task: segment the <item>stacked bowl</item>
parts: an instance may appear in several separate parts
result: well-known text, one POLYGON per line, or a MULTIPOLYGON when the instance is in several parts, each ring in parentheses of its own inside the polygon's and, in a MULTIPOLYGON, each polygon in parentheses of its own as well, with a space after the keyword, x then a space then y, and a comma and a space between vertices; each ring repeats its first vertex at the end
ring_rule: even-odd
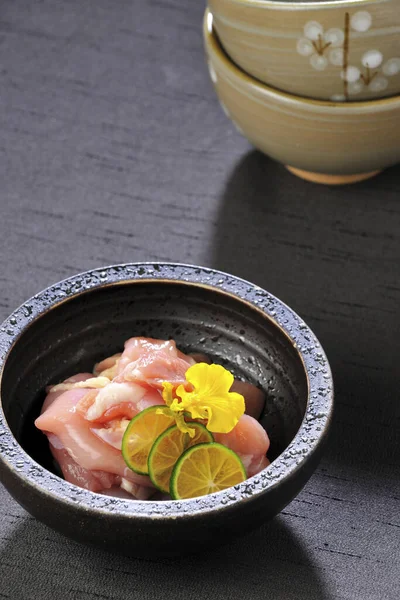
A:
POLYGON ((210 75, 223 109, 239 130, 257 148, 288 167, 294 173, 308 180, 330 184, 340 184, 361 181, 400 161, 400 0, 322 0, 318 1, 278 0, 210 0, 204 21, 204 39, 210 75))

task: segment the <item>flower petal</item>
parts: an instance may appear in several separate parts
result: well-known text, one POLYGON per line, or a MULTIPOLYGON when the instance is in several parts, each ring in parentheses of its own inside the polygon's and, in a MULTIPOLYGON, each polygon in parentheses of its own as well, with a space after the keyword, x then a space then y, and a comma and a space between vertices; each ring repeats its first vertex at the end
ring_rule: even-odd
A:
POLYGON ((188 369, 186 373, 186 378, 188 382, 192 384, 195 392, 203 397, 212 396, 228 393, 231 386, 232 386, 234 379, 233 375, 226 369, 220 365, 213 364, 209 365, 205 363, 198 363, 188 369))
POLYGON ((245 406, 243 395, 233 392, 228 394, 225 398, 214 398, 208 402, 208 418, 207 429, 212 432, 224 433, 228 433, 235 427, 238 422, 240 417, 244 414, 245 406))
POLYGON ((308 56, 312 55, 315 51, 315 49, 313 46, 311 41, 305 38, 300 38, 297 43, 297 51, 300 55, 304 56, 308 56))
POLYGON ((184 413, 194 419, 207 420, 206 428, 210 431, 222 433, 229 433, 236 425, 240 417, 244 414, 245 408, 244 398, 241 394, 229 391, 234 381, 233 375, 226 369, 220 365, 201 363, 197 363, 189 368, 186 372, 186 379, 190 386, 189 392, 184 385, 179 385, 174 393, 172 384, 163 383, 163 398, 170 410, 174 413, 176 422, 180 430, 192 434, 193 430, 187 426, 184 420, 184 413))
POLYGON ((168 382, 163 382, 162 385, 162 397, 165 403, 168 407, 172 404, 173 400, 173 391, 174 387, 172 383, 168 382))
POLYGON ((350 22, 352 29, 358 32, 365 32, 370 29, 372 22, 372 18, 371 14, 367 11, 359 11, 352 15, 350 22))
POLYGON ((185 422, 184 415, 181 413, 177 414, 175 414, 175 419, 178 429, 184 433, 188 433, 191 438, 193 438, 195 434, 196 430, 193 428, 189 427, 189 425, 185 422))
POLYGON ((163 415, 173 416, 175 419, 175 414, 169 408, 165 406, 161 406, 156 410, 156 414, 163 415))
POLYGON ((304 29, 304 33, 305 37, 313 41, 317 41, 319 38, 319 36, 322 36, 324 32, 323 26, 318 22, 316 21, 310 21, 305 24, 304 29))
POLYGON ((174 402, 171 408, 179 410, 187 410, 193 419, 207 419, 207 429, 214 432, 227 433, 233 429, 244 412, 245 406, 243 395, 233 392, 229 392, 234 380, 233 374, 220 365, 200 363, 188 369, 186 377, 193 387, 193 391, 189 392, 181 385, 175 393, 181 398, 180 404, 174 402))

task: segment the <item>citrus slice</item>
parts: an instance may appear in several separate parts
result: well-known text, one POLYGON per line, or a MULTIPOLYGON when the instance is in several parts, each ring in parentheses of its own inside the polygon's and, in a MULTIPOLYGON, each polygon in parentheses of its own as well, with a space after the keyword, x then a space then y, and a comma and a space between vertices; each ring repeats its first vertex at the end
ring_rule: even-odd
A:
POLYGON ((140 412, 131 420, 126 429, 123 437, 121 450, 125 462, 130 469, 139 474, 148 475, 148 470, 147 463, 150 450, 158 436, 176 421, 165 406, 152 406, 140 412), (159 409, 166 411, 164 413, 158 414, 159 409))
POLYGON ((197 497, 221 491, 244 481, 247 477, 243 464, 238 455, 224 445, 214 442, 195 445, 184 452, 177 462, 172 473, 170 483, 170 493, 173 499, 184 499, 197 497))
POLYGON ((185 450, 199 443, 213 442, 213 435, 208 431, 204 425, 192 421, 189 426, 195 430, 195 434, 192 439, 188 433, 184 433, 175 425, 170 427, 160 435, 154 443, 151 449, 148 460, 148 469, 151 480, 156 487, 163 492, 169 492, 170 480, 171 474, 176 462, 185 450))

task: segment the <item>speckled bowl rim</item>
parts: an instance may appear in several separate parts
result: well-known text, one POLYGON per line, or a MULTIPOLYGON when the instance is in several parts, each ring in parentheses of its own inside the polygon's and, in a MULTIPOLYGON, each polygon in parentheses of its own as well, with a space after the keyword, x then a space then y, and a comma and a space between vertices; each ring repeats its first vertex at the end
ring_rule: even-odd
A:
POLYGON ((239 80, 250 89, 254 88, 268 99, 273 99, 287 105, 296 107, 313 112, 327 112, 331 114, 348 114, 352 115, 357 114, 364 114, 381 112, 395 108, 400 109, 400 95, 362 101, 340 102, 336 102, 325 100, 320 100, 294 95, 269 86, 261 81, 251 76, 234 63, 225 51, 220 41, 213 25, 213 15, 210 9, 206 8, 203 21, 203 34, 206 46, 211 54, 217 56, 219 61, 222 62, 233 83, 239 80))
POLYGON ((4 321, 0 329, 0 442, 3 449, 0 460, 23 481, 61 502, 70 504, 74 509, 93 510, 104 516, 119 516, 148 519, 165 518, 175 519, 180 516, 193 517, 228 509, 242 500, 250 501, 256 497, 267 493, 295 474, 311 457, 326 437, 332 417, 333 405, 333 384, 331 370, 326 356, 316 336, 301 318, 285 304, 265 290, 247 281, 226 273, 209 268, 186 264, 143 262, 108 266, 78 274, 53 285, 37 294, 25 302, 4 321), (118 499, 84 490, 59 478, 34 461, 17 443, 6 421, 1 402, 1 387, 4 366, 9 352, 19 338, 36 319, 55 307, 86 292, 114 285, 151 281, 196 285, 227 294, 245 302, 277 325, 294 346, 303 364, 308 383, 308 397, 306 413, 297 434, 285 451, 268 467, 245 482, 226 491, 195 499, 180 501, 142 501, 118 499))

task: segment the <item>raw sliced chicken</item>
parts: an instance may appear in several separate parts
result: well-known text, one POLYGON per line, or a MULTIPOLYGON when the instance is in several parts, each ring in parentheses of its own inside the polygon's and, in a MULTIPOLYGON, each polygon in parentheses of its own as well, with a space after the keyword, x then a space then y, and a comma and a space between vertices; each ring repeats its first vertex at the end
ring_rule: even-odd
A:
POLYGON ((94 374, 98 376, 108 377, 109 379, 113 379, 117 375, 118 363, 122 355, 123 354, 119 353, 106 358, 95 365, 94 370, 94 374))
POLYGON ((245 398, 245 413, 250 416, 256 419, 259 419, 264 409, 266 399, 264 392, 252 384, 235 379, 230 391, 240 393, 245 398))
POLYGON ((151 406, 164 404, 161 394, 157 391, 147 389, 134 383, 120 382, 114 380, 101 390, 91 390, 77 403, 77 410, 89 421, 97 423, 105 423, 119 419, 130 419, 143 410, 151 406))
POLYGON ((123 478, 119 486, 113 486, 109 489, 99 490, 100 494, 126 500, 132 500, 132 498, 139 500, 143 500, 156 499, 155 494, 159 493, 153 488, 148 488, 143 486, 139 486, 123 478))
POLYGON ((50 441, 50 449, 55 459, 60 466, 63 474, 66 481, 87 490, 128 499, 133 497, 139 499, 146 500, 150 498, 155 492, 154 488, 147 487, 133 482, 125 478, 102 471, 92 471, 82 468, 69 454, 64 448, 55 448, 50 441), (118 494, 118 489, 122 492, 118 494))
POLYGON ((132 496, 139 500, 146 500, 153 496, 156 491, 154 488, 150 488, 145 486, 141 486, 134 483, 132 481, 122 477, 121 484, 121 490, 128 492, 132 496))
POLYGON ((119 450, 121 450, 122 446, 122 440, 126 429, 129 423, 129 419, 116 419, 111 421, 104 427, 96 427, 91 429, 91 431, 106 443, 119 450))
POLYGON ((64 476, 65 480, 80 487, 91 491, 96 492, 111 488, 113 485, 120 485, 121 477, 102 471, 91 471, 83 468, 74 460, 60 442, 61 448, 53 445, 52 440, 49 439, 51 452, 61 469, 64 476))
POLYGON ((197 353, 191 353, 189 356, 197 363, 201 363, 212 364, 212 362, 211 358, 207 355, 203 353, 195 352, 197 353))
POLYGON ((132 338, 126 342, 124 351, 118 363, 118 373, 117 380, 134 382, 150 388, 161 389, 163 381, 168 381, 176 385, 185 384, 185 374, 190 365, 195 364, 195 360, 177 350, 175 342, 171 340, 165 341, 143 338, 132 338))
MULTIPOLYGON (((55 386, 49 386, 48 390, 49 390, 42 407, 41 412, 42 414, 54 401, 54 400, 64 393, 64 391, 57 391, 51 392, 51 388, 55 386)), ((87 380, 93 377, 93 375, 89 373, 82 373, 75 375, 67 379, 62 383, 71 383, 82 382, 87 380)))
POLYGON ((163 382, 168 381, 176 386, 186 384, 185 374, 189 366, 187 362, 181 358, 175 357, 171 358, 162 352, 158 352, 152 355, 146 355, 127 365, 120 376, 126 381, 138 383, 140 385, 161 390, 163 382))
POLYGON ((124 345, 124 350, 118 364, 118 372, 121 373, 128 364, 136 360, 146 354, 152 354, 159 351, 163 352, 171 357, 177 357, 182 359, 189 363, 189 365, 194 364, 196 361, 189 356, 187 356, 176 348, 176 343, 172 340, 159 340, 151 338, 134 337, 127 340, 124 345))
MULTIPOLYGON (((185 375, 188 368, 197 362, 212 363, 206 355, 198 354, 186 356, 176 348, 175 342, 138 337, 127 340, 123 353, 110 356, 95 365, 94 374, 82 373, 70 378, 57 387, 50 388, 42 408, 41 416, 34 423, 48 436, 51 452, 58 463, 66 480, 87 490, 110 495, 125 495, 139 499, 149 499, 156 491, 149 478, 135 473, 127 467, 121 453, 122 439, 130 420, 137 414, 150 406, 163 405, 162 383, 168 381, 177 386, 181 384, 188 386, 185 375), (72 383, 80 384, 71 390, 72 383)), ((229 434, 215 434, 215 440, 234 450, 242 460, 248 476, 253 476, 269 464, 266 454, 269 447, 268 435, 254 417, 260 416, 266 399, 262 391, 250 384, 236 380, 230 389, 244 395, 247 414, 242 416, 234 429, 229 434)))
POLYGON ((241 417, 233 430, 227 434, 215 433, 214 437, 216 441, 226 446, 238 454, 241 459, 249 477, 258 473, 269 464, 266 454, 269 448, 270 442, 267 434, 263 427, 252 417, 246 414, 241 417))
POLYGON ((56 399, 44 413, 35 421, 35 425, 46 433, 54 434, 72 459, 83 469, 91 471, 103 471, 129 480, 140 485, 151 487, 152 485, 148 477, 136 474, 127 467, 120 451, 100 439, 92 430, 93 424, 85 419, 76 409, 77 404, 87 392, 88 390, 76 389, 65 392, 56 399))

